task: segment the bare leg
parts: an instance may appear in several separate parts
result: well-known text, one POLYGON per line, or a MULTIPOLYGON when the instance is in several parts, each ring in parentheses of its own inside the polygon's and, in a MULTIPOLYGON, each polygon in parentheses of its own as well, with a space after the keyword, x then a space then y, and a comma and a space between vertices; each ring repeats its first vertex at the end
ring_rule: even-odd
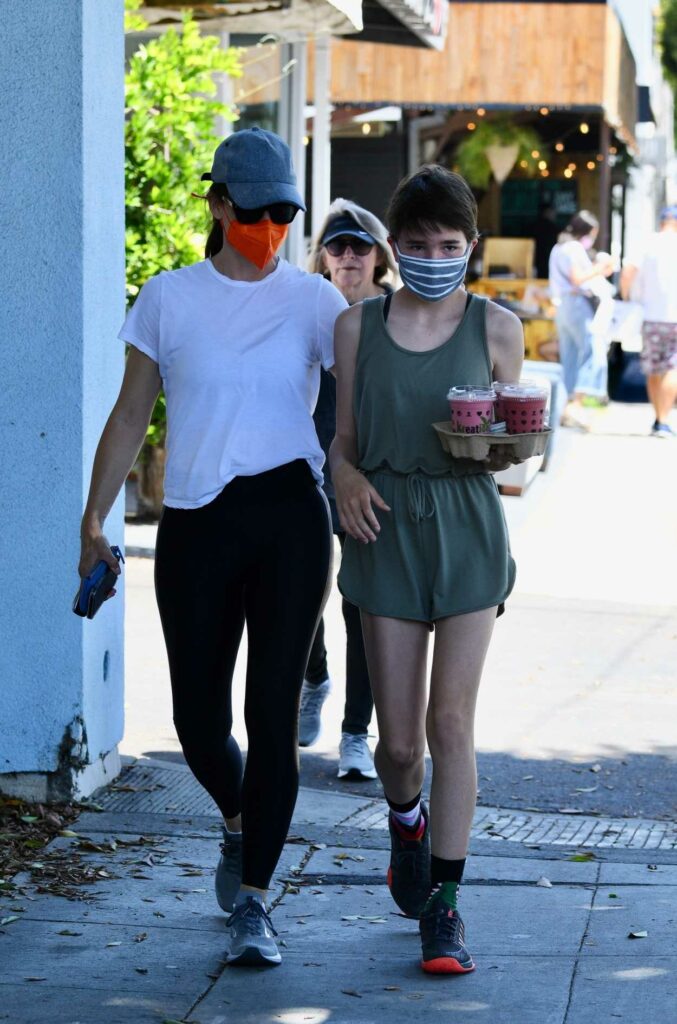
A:
POLYGON ((426 684, 426 664, 429 630, 425 623, 377 616, 362 612, 363 633, 379 731, 379 739, 375 752, 375 765, 387 796, 396 803, 405 803, 414 798, 421 788, 424 779, 426 684))
POLYGON ((677 398, 677 370, 672 370, 662 374, 652 374, 647 377, 647 389, 650 400, 654 408, 657 421, 663 424, 667 421, 677 398))
POLYGON ((427 716, 427 737, 433 763, 433 774, 430 805, 432 854, 447 861, 465 858, 476 802, 477 780, 474 741, 474 719, 479 683, 496 616, 496 608, 484 610, 437 621, 431 682, 431 690, 427 716))

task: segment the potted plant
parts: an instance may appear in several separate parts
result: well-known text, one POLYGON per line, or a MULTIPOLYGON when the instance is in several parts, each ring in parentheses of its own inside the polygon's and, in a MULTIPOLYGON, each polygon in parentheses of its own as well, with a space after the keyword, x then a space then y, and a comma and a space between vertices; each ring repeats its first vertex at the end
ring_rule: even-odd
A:
POLYGON ((500 186, 518 161, 526 163, 526 172, 532 174, 536 172, 539 160, 544 158, 543 143, 535 130, 529 126, 516 123, 507 116, 502 115, 493 119, 482 120, 457 147, 455 159, 460 172, 473 188, 486 189, 489 185, 492 175, 500 186), (538 157, 531 156, 534 151, 538 152, 538 157))

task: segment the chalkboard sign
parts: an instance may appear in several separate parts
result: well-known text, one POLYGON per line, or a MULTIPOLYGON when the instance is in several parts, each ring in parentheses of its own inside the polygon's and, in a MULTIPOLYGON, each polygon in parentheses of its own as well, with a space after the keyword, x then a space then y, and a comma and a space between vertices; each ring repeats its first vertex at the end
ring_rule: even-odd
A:
POLYGON ((535 239, 535 268, 538 279, 548 277, 548 261, 550 252, 560 231, 568 224, 578 208, 578 196, 576 181, 549 179, 515 179, 504 182, 501 191, 501 234, 506 237, 523 237, 535 239))
POLYGON ((564 228, 578 209, 578 195, 576 182, 572 180, 515 179, 504 182, 501 191, 501 234, 510 237, 532 237, 539 217, 548 206, 553 210, 555 223, 559 229, 564 228))

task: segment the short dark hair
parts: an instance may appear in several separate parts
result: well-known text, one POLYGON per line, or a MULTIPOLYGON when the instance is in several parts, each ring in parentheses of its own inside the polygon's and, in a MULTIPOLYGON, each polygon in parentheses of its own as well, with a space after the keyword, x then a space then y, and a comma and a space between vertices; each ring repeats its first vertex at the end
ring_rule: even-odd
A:
MULTIPOLYGON (((212 217, 212 223, 205 247, 205 259, 217 254, 221 249, 223 245, 223 230, 220 222, 212 217)), ((226 184, 214 183, 210 186, 206 197, 213 196, 222 200, 230 200, 226 184)))
POLYGON ((439 165, 431 164, 422 167, 401 181, 397 187, 390 201, 385 219, 391 235, 396 240, 404 229, 438 230, 445 227, 461 231, 470 242, 478 237, 477 220, 477 203, 470 187, 462 176, 439 165))
POLYGON ((593 214, 586 210, 580 210, 573 218, 565 230, 576 239, 583 238, 599 227, 599 222, 593 214))

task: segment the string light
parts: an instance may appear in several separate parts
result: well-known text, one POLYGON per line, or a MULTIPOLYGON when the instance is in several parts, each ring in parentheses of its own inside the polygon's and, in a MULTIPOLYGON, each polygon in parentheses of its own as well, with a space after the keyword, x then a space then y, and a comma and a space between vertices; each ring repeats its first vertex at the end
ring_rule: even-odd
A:
POLYGON ((538 166, 540 170, 545 170, 547 167, 547 163, 545 160, 541 160, 540 162, 539 160, 538 166))
POLYGON ((544 179, 545 178, 549 177, 550 172, 546 169, 545 169, 541 171, 541 175, 544 179))
POLYGON ((477 117, 481 117, 485 116, 486 112, 485 108, 481 107, 477 109, 477 117))
POLYGON ((588 134, 590 130, 589 125, 584 122, 580 124, 579 129, 582 134, 588 134))
POLYGON ((563 173, 565 178, 569 179, 573 177, 573 172, 570 168, 566 168, 563 173))
POLYGON ((567 169, 574 171, 578 168, 575 162, 570 162, 567 169))
POLYGON ((477 126, 475 122, 469 122, 467 125, 467 129, 470 131, 474 131, 475 130, 477 126))
POLYGON ((597 162, 602 162, 604 159, 603 155, 601 154, 597 154, 596 158, 597 162))
POLYGON ((524 169, 528 169, 528 161, 524 159, 520 161, 519 166, 524 169))
POLYGON ((535 149, 531 153, 532 158, 537 160, 540 156, 540 151, 539 151, 535 149))
POLYGON ((362 132, 365 136, 366 135, 370 134, 371 130, 371 124, 367 122, 362 125, 362 132))
POLYGON ((586 165, 589 170, 595 170, 596 166, 596 162, 591 160, 592 161, 588 161, 586 165))
POLYGON ((563 142, 557 142, 555 145, 555 150, 558 152, 563 152, 565 147, 563 142))
POLYGON ((547 116, 550 112, 548 107, 544 106, 540 108, 540 114, 543 116, 547 116))
POLYGON ((617 149, 615 146, 611 146, 610 148, 609 146, 609 153, 612 155, 616 155, 617 153, 617 149))

